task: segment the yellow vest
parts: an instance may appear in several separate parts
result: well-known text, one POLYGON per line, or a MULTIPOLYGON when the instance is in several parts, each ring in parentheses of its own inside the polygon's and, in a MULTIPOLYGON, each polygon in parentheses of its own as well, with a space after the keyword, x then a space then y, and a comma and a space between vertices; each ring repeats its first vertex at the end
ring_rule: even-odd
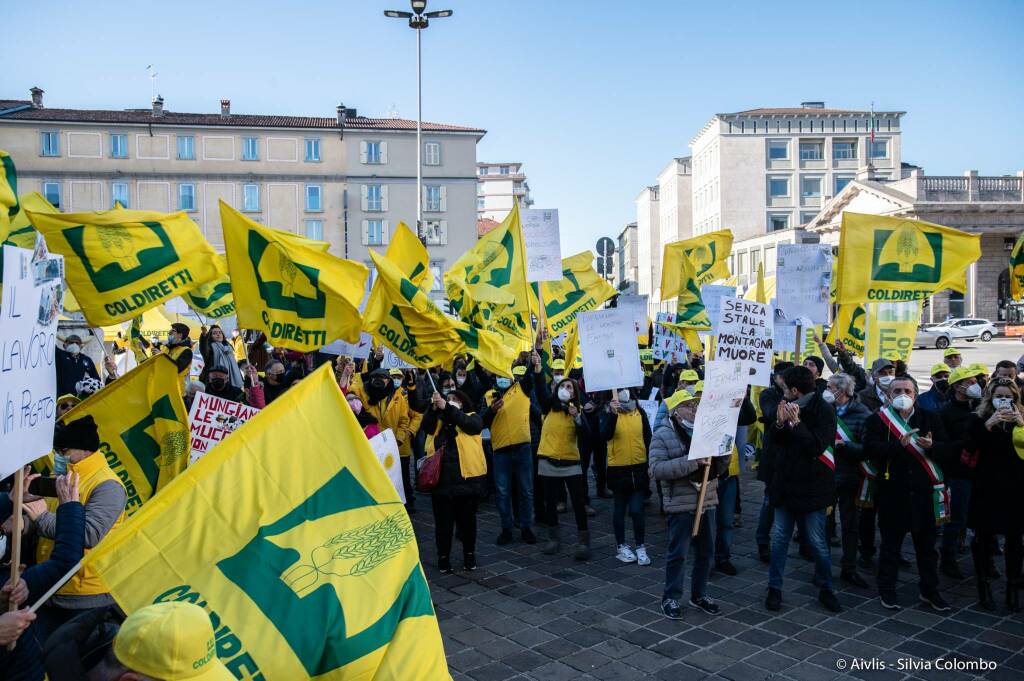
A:
MULTIPOLYGON (((507 447, 531 442, 530 423, 530 400, 517 381, 505 393, 503 397, 503 406, 495 415, 490 428, 492 450, 499 450, 507 447)), ((497 397, 497 393, 493 391, 487 394, 487 405, 493 404, 497 397)))
MULTIPOLYGON (((183 352, 190 349, 186 346, 175 346, 166 350, 166 353, 175 363, 183 352)), ((181 390, 183 395, 185 394, 185 386, 191 370, 191 364, 178 372, 180 381, 181 390)))
MULTIPOLYGON (((110 468, 102 452, 95 452, 78 463, 68 463, 68 472, 77 472, 79 476, 79 496, 83 506, 87 504, 92 491, 101 483, 112 480, 119 484, 123 484, 110 468)), ((104 594, 110 592, 94 569, 83 567, 56 593, 60 595, 82 596, 104 594)), ((54 540, 40 538, 37 550, 38 561, 46 560, 53 551, 54 540)), ((123 523, 125 515, 123 511, 108 532, 113 532, 123 523)), ((90 549, 86 548, 84 552, 88 554, 90 549)))
MULTIPOLYGON (((459 453, 460 471, 463 478, 478 477, 486 474, 487 470, 481 435, 469 435, 456 427, 456 445, 459 453)), ((434 441, 444 424, 439 418, 434 433, 427 435, 425 448, 432 456, 435 452, 434 441)), ((473 415, 472 411, 466 415, 473 415)))
POLYGON ((410 413, 407 397, 403 389, 396 389, 390 398, 371 405, 363 385, 356 387, 350 387, 351 391, 358 394, 363 403, 363 408, 376 418, 382 431, 391 428, 399 445, 400 456, 407 457, 410 453, 405 453, 402 448, 407 446, 405 442, 409 439, 410 413))
POLYGON ((579 461, 580 457, 577 442, 575 421, 568 413, 561 411, 551 411, 544 419, 539 447, 538 454, 548 458, 569 461, 579 461))
POLYGON ((420 427, 424 415, 410 408, 408 412, 409 414, 409 423, 407 433, 404 440, 400 443, 399 451, 401 458, 406 458, 412 455, 411 443, 420 427))
POLYGON ((241 335, 231 339, 231 343, 236 361, 244 360, 247 359, 247 355, 245 343, 241 335))
POLYGON ((626 413, 618 413, 614 435, 607 445, 607 466, 627 466, 646 463, 647 453, 643 437, 642 418, 638 408, 626 413))

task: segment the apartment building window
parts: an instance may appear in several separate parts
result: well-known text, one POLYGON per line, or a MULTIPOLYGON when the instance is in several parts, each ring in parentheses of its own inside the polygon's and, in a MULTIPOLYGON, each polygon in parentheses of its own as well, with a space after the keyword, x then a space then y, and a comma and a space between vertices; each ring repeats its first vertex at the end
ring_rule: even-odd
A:
POLYGON ((824 158, 823 153, 823 142, 819 141, 808 141, 810 142, 801 141, 799 145, 800 155, 800 160, 821 160, 824 158))
POLYGON ((424 237, 426 245, 431 246, 442 246, 447 245, 447 221, 443 220, 426 220, 424 223, 424 237))
POLYGON ((380 141, 363 141, 361 144, 361 162, 364 164, 383 164, 387 163, 387 143, 380 141))
POLYGON ((833 159, 857 159, 856 141, 854 140, 837 140, 833 142, 833 159))
POLYGON ((243 212, 257 212, 260 210, 259 189, 259 184, 243 184, 243 212))
POLYGON ((195 147, 194 136, 190 135, 177 135, 177 160, 195 160, 195 147))
POLYGON ((429 265, 432 279, 432 286, 431 291, 434 292, 442 291, 444 289, 443 276, 443 263, 434 262, 429 265))
POLYGON ((810 211, 800 212, 800 224, 805 225, 812 221, 817 215, 817 212, 810 211))
POLYGON ((822 177, 813 177, 805 176, 801 178, 801 197, 820 197, 821 193, 822 177))
POLYGON ((306 185, 306 212, 318 212, 323 210, 322 205, 322 187, 319 185, 306 185))
POLYGON ((51 131, 45 131, 41 133, 41 155, 55 157, 60 155, 60 139, 59 132, 51 131))
POLYGON ((754 276, 757 272, 761 263, 761 257, 762 255, 760 250, 752 250, 750 253, 750 273, 754 276))
POLYGON ((485 206, 485 199, 482 197, 478 197, 477 202, 477 210, 481 210, 480 211, 484 210, 485 206))
POLYGON ((424 164, 430 166, 437 166, 441 164, 440 147, 440 142, 426 142, 424 146, 424 164))
POLYGON ((386 192, 383 185, 375 184, 371 185, 362 185, 362 199, 363 203, 362 210, 367 211, 379 212, 386 210, 386 192))
POLYGON ((501 166, 500 169, 500 174, 502 175, 506 175, 510 174, 510 170, 509 166, 501 166))
POLYGON ((185 211, 196 211, 195 186, 193 183, 180 183, 178 186, 178 209, 185 211))
POLYGON ((478 168, 478 174, 481 175, 488 175, 489 173, 489 167, 485 166, 478 168))
POLYGON ((790 196, 789 181, 789 177, 770 177, 768 181, 769 189, 769 196, 772 198, 780 198, 790 196))
POLYGON ((110 134, 111 150, 111 158, 116 158, 123 159, 128 157, 128 138, 126 134, 110 134))
POLYGON ((383 245, 387 242, 386 231, 386 220, 378 219, 363 220, 364 240, 364 245, 373 246, 378 246, 383 245))
POLYGON ((305 222, 305 236, 310 239, 321 241, 323 240, 323 220, 307 219, 305 222))
POLYGON ((249 161, 256 161, 259 157, 259 151, 258 138, 254 137, 244 137, 242 141, 242 160, 249 161))
POLYGON ((446 210, 446 192, 445 187, 437 185, 428 185, 424 187, 424 210, 434 212, 442 212, 446 210))
POLYGON ((111 208, 115 208, 118 203, 124 208, 129 208, 129 185, 125 182, 114 182, 111 186, 111 208))
POLYGON ((769 140, 768 144, 769 160, 785 160, 789 159, 789 142, 786 140, 769 140))
POLYGON ((834 178, 835 192, 834 192, 837 196, 845 187, 845 186, 851 182, 853 178, 848 176, 837 176, 834 178))
POLYGON ((321 140, 318 138, 305 138, 305 162, 321 162, 321 140))
POLYGON ((876 140, 869 142, 869 156, 873 159, 885 159, 889 158, 889 147, 888 140, 884 139, 876 139, 876 140))
POLYGON ((768 227, 769 231, 776 231, 788 229, 789 225, 790 215, 787 213, 781 213, 777 214, 769 214, 768 223, 768 227))
POLYGON ((59 182, 43 182, 43 193, 46 200, 56 208, 60 208, 61 200, 61 186, 59 182))
POLYGON ((767 274, 776 270, 776 246, 766 246, 764 250, 764 265, 765 273, 767 274))

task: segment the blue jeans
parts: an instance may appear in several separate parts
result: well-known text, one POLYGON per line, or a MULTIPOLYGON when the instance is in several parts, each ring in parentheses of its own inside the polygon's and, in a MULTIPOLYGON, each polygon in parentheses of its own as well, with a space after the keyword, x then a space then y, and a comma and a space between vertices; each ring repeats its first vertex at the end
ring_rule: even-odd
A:
POLYGON ((950 520, 943 525, 940 554, 943 561, 955 561, 958 553, 959 536, 965 527, 971 492, 971 481, 964 479, 952 478, 946 481, 950 494, 950 520))
POLYGON ((801 534, 815 555, 815 574, 813 582, 818 588, 832 590, 832 581, 830 552, 826 537, 825 527, 826 523, 826 510, 822 509, 803 514, 794 514, 783 507, 775 507, 771 536, 771 550, 768 587, 781 590, 788 550, 793 535, 794 525, 800 525, 801 534))
POLYGON ((717 564, 731 559, 731 545, 736 502, 738 491, 738 476, 730 476, 724 479, 719 479, 717 488, 718 504, 716 511, 715 555, 714 559, 717 564))
POLYGON ((644 490, 627 493, 614 492, 613 523, 613 529, 617 545, 625 544, 625 516, 628 510, 633 523, 634 539, 637 545, 643 545, 645 540, 645 519, 643 511, 644 490))
MULTIPOLYGON (((683 513, 671 513, 666 516, 669 536, 668 553, 666 559, 666 578, 663 599, 681 600, 684 578, 683 569, 690 544, 695 515, 692 511, 683 513)), ((702 518, 698 535, 694 541, 695 552, 691 574, 691 598, 699 598, 705 595, 714 549, 714 542, 711 528, 716 523, 715 509, 707 509, 702 518)))
POLYGON ((757 546, 769 546, 771 542, 771 532, 774 516, 773 512, 774 510, 770 503, 766 485, 765 493, 759 514, 758 523, 755 534, 757 546))
POLYGON ((501 521, 502 529, 511 531, 514 523, 511 498, 513 477, 517 486, 518 517, 516 521, 520 528, 530 528, 533 520, 533 459, 530 442, 493 452, 494 476, 496 491, 496 502, 501 521))

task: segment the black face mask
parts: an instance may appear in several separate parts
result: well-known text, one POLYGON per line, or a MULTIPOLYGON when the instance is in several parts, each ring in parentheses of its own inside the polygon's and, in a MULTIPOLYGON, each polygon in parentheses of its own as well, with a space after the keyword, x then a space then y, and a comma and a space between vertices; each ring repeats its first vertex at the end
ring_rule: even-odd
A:
POLYGON ((367 391, 370 402, 375 404, 388 395, 389 384, 375 380, 370 382, 367 387, 367 391))
POLYGON ((226 386, 227 382, 224 378, 212 378, 210 382, 211 387, 216 390, 222 390, 226 386))
POLYGON ((949 384, 947 379, 941 379, 934 382, 933 385, 942 393, 946 393, 949 388, 949 384))

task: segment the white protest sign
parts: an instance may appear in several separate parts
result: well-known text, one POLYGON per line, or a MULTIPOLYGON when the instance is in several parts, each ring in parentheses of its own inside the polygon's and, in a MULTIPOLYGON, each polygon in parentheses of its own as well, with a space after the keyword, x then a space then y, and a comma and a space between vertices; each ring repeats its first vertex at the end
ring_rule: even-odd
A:
POLYGON ((622 333, 623 328, 630 328, 632 321, 628 311, 611 308, 581 313, 578 317, 580 350, 586 359, 583 369, 585 383, 588 391, 595 392, 643 385, 644 377, 635 336, 631 333, 622 333))
POLYGON ((653 429, 659 408, 661 403, 654 398, 646 400, 638 400, 638 406, 646 413, 650 427, 653 429))
POLYGON ((658 322, 670 322, 674 320, 674 315, 670 313, 658 312, 654 326, 654 337, 651 347, 653 357, 658 360, 672 361, 675 354, 675 361, 681 362, 686 360, 687 348, 686 343, 678 333, 658 322))
POLYGON ((183 297, 176 297, 166 302, 165 306, 168 311, 178 315, 187 317, 198 320, 201 324, 209 327, 218 326, 228 335, 237 328, 237 319, 234 314, 218 317, 208 316, 197 312, 187 304, 183 297))
POLYGON ((369 439, 369 442, 382 466, 387 473, 403 504, 406 503, 406 499, 400 466, 405 464, 401 460, 398 445, 392 430, 388 429, 369 439))
POLYGON ((831 246, 824 244, 779 244, 777 251, 776 290, 776 322, 781 318, 791 323, 801 317, 808 317, 815 325, 828 323, 828 310, 832 276, 832 255, 831 246))
POLYGON ((383 347, 383 357, 380 366, 380 368, 387 370, 396 369, 405 369, 414 368, 414 367, 391 351, 388 347, 383 347))
POLYGON ((3 249, 3 293, 0 310, 0 433, 4 445, 0 454, 0 480, 28 463, 52 451, 56 396, 55 345, 58 316, 62 310, 63 286, 60 275, 63 270, 63 257, 44 253, 41 258, 33 259, 33 251, 5 245, 3 249))
MULTIPOLYGON (((711 324, 711 332, 713 335, 716 331, 723 298, 734 298, 736 294, 736 287, 723 285, 709 284, 701 285, 701 296, 711 324)), ((699 332, 700 337, 708 334, 708 331, 699 332)))
POLYGON ((637 336, 646 335, 647 331, 648 321, 647 313, 648 307, 648 295, 620 295, 617 299, 616 305, 617 309, 628 310, 634 322, 634 326, 637 336))
POLYGON ((559 281, 563 278, 561 258, 558 209, 520 209, 520 215, 526 258, 527 281, 532 282, 559 281))
POLYGON ((197 381, 199 380, 205 367, 205 362, 201 354, 195 353, 197 354, 193 354, 189 376, 190 380, 197 381))
POLYGON ((753 385, 769 386, 773 357, 773 335, 774 327, 772 310, 769 305, 736 298, 724 298, 717 326, 716 347, 716 360, 738 360, 743 362, 749 371, 749 383, 753 385))
POLYGON ((716 360, 707 363, 705 368, 704 389, 697 411, 693 435, 688 455, 689 460, 730 455, 733 448, 739 414, 747 387, 748 370, 743 362, 735 360, 716 360))
POLYGON ((202 457, 217 444, 260 411, 257 408, 200 392, 195 396, 189 412, 191 443, 190 465, 202 457))
POLYGON ((362 332, 359 339, 356 343, 351 343, 341 340, 337 340, 321 348, 320 352, 327 354, 346 356, 356 359, 365 359, 369 356, 373 342, 372 338, 368 333, 362 332))

